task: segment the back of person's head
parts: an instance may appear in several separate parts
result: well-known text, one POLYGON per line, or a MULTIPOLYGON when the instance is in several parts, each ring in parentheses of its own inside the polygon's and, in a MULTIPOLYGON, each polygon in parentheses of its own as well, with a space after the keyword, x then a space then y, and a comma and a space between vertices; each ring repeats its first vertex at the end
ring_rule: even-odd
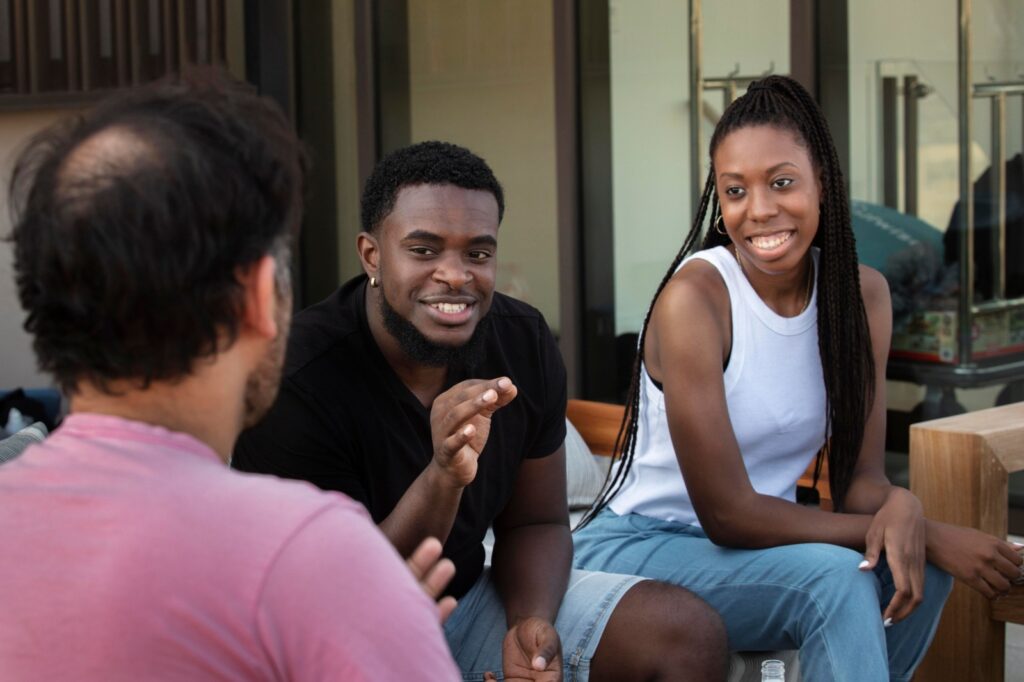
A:
POLYGON ((438 141, 426 141, 402 148, 392 152, 380 160, 365 184, 361 205, 362 228, 366 232, 374 232, 379 224, 388 216, 394 207, 399 192, 403 187, 419 185, 452 185, 463 189, 487 191, 494 195, 498 205, 499 224, 504 214, 504 197, 502 188, 488 164, 481 158, 467 149, 450 143, 438 141))
POLYGON ((699 249, 730 244, 729 235, 714 228, 722 216, 716 188, 715 151, 731 132, 752 126, 769 126, 793 133, 798 143, 806 149, 820 181, 819 223, 813 245, 820 249, 817 283, 819 349, 828 404, 826 432, 822 434, 823 449, 816 464, 815 480, 820 472, 823 457, 828 457, 830 482, 837 510, 842 510, 862 443, 866 416, 875 392, 875 373, 867 319, 860 288, 859 267, 846 190, 840 162, 824 115, 812 96, 794 79, 783 76, 769 76, 751 84, 746 93, 728 106, 717 124, 709 144, 710 168, 690 230, 660 283, 649 308, 639 340, 639 352, 633 368, 623 432, 617 447, 623 464, 615 469, 599 499, 584 519, 584 525, 611 501, 622 485, 631 466, 639 420, 639 386, 647 326, 657 299, 686 256, 699 249))
POLYGON ((174 381, 188 375, 196 361, 230 345, 237 336, 243 303, 239 271, 271 253, 278 261, 279 289, 287 289, 288 248, 300 221, 305 168, 301 146, 279 107, 219 70, 194 70, 183 76, 112 95, 88 113, 52 127, 35 136, 17 161, 11 183, 16 284, 41 370, 50 372, 65 391, 72 392, 84 380, 106 391, 117 380, 138 381, 143 388, 155 381, 174 381))

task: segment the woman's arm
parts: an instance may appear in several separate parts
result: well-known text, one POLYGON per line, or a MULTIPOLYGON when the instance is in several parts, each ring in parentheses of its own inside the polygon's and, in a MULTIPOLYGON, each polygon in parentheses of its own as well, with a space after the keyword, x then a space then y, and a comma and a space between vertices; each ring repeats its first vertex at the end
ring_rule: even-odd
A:
POLYGON ((884 473, 885 410, 886 406, 885 371, 891 335, 891 301, 887 284, 879 272, 861 265, 861 288, 869 323, 876 374, 876 390, 865 427, 864 440, 847 498, 847 511, 875 515, 865 537, 867 569, 875 566, 883 550, 898 589, 884 615, 897 621, 910 613, 922 597, 924 561, 928 560, 989 598, 1007 593, 1011 580, 1019 575, 1020 555, 1012 544, 976 530, 930 521, 925 518, 919 501, 909 490, 890 484, 884 473))
POLYGON ((860 269, 861 291, 868 320, 875 370, 875 392, 867 415, 862 445, 847 496, 846 511, 874 514, 865 536, 865 570, 876 567, 883 551, 893 577, 895 592, 882 617, 897 622, 908 616, 924 597, 927 527, 920 501, 908 490, 891 484, 885 474, 886 366, 891 338, 892 320, 891 300, 887 283, 878 271, 862 265, 860 269))
POLYGON ((884 505, 890 495, 906 489, 891 485, 885 473, 886 381, 886 369, 892 330, 892 306, 887 282, 877 270, 861 265, 860 270, 861 290, 867 315, 875 369, 875 387, 874 398, 869 407, 865 424, 863 441, 846 499, 845 510, 853 513, 874 514, 884 505))

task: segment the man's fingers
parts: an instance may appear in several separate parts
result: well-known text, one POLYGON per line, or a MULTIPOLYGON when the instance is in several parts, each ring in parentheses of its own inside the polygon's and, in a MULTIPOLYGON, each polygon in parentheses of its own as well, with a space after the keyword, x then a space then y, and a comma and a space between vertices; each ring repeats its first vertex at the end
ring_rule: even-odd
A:
POLYGON ((552 625, 541 621, 536 621, 536 626, 529 629, 533 632, 523 633, 529 641, 523 643, 525 652, 527 653, 533 669, 539 671, 545 670, 553 659, 559 655, 560 642, 557 632, 552 625))
POLYGON ((447 596, 438 601, 438 611, 441 624, 444 624, 458 605, 457 600, 451 596, 447 596))
POLYGON ((439 560, 430 568, 421 582, 426 592, 435 600, 441 595, 455 574, 455 564, 450 560, 446 558, 439 560))
MULTIPOLYGON (((426 594, 433 600, 437 600, 453 577, 455 573, 455 567, 452 561, 446 558, 441 558, 442 550, 442 545, 439 540, 433 537, 428 537, 420 544, 406 562, 408 567, 426 594)), ((448 595, 438 602, 438 611, 442 625, 457 605, 455 598, 448 595)))
POLYGON ((494 388, 481 385, 477 391, 473 391, 466 399, 446 408, 441 424, 443 430, 450 433, 460 425, 478 415, 485 414, 488 410, 492 410, 498 399, 498 393, 494 388))
POLYGON ((425 592, 433 599, 437 599, 451 580, 455 573, 455 567, 451 560, 441 557, 442 551, 442 546, 439 540, 429 536, 420 544, 406 562, 410 570, 425 592))
POLYGON ((457 431, 444 439, 441 446, 444 454, 450 461, 452 465, 457 464, 456 458, 462 448, 472 439, 476 432, 476 428, 471 424, 465 424, 457 431))
POLYGON ((424 575, 431 569, 441 556, 442 552, 442 546, 439 540, 433 537, 428 537, 422 541, 407 560, 407 564, 410 570, 418 581, 422 580, 424 575))
POLYGON ((498 399, 494 407, 497 409, 510 403, 517 395, 518 389, 508 377, 502 377, 497 380, 495 385, 498 395, 498 399))
POLYGON ((462 393, 455 407, 450 408, 445 423, 460 423, 469 419, 477 414, 489 417, 496 411, 511 402, 518 395, 518 389, 508 377, 501 378, 474 385, 462 393))
POLYGON ((435 399, 435 403, 447 408, 448 404, 456 404, 471 400, 489 387, 492 382, 488 380, 478 379, 467 379, 457 384, 445 391, 435 399))

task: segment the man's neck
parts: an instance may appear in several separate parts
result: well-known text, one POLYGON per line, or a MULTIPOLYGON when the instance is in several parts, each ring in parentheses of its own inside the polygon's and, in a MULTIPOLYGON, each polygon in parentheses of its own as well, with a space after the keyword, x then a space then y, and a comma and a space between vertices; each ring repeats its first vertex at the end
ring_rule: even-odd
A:
POLYGON ((102 391, 94 384, 83 382, 69 400, 71 413, 90 413, 108 415, 158 426, 193 436, 213 449, 226 464, 229 460, 234 444, 243 426, 244 408, 241 398, 243 387, 230 388, 227 381, 219 382, 212 381, 200 370, 200 376, 190 376, 178 382, 154 382, 144 389, 135 381, 116 381, 109 385, 109 392, 102 391))
POLYGON ((403 350, 397 340, 385 327, 378 299, 379 293, 368 291, 365 300, 365 307, 368 324, 373 339, 383 355, 385 360, 405 386, 410 390, 425 407, 429 408, 437 396, 442 392, 447 376, 447 368, 428 366, 414 360, 403 350))

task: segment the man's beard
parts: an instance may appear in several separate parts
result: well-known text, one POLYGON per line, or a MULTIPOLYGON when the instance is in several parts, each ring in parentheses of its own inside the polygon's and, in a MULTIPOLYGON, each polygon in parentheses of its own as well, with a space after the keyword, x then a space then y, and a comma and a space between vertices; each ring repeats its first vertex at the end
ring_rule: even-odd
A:
POLYGON ((247 379, 244 400, 244 428, 248 428, 259 422, 271 408, 277 396, 285 358, 291 313, 290 292, 279 297, 275 319, 278 332, 270 344, 265 355, 247 379))
POLYGON ((383 323, 386 330, 398 343, 402 351, 411 359, 420 364, 432 367, 446 367, 471 373, 481 364, 484 354, 484 346, 489 325, 489 313, 480 319, 469 340, 461 346, 441 345, 430 340, 388 303, 382 286, 378 291, 383 323))

